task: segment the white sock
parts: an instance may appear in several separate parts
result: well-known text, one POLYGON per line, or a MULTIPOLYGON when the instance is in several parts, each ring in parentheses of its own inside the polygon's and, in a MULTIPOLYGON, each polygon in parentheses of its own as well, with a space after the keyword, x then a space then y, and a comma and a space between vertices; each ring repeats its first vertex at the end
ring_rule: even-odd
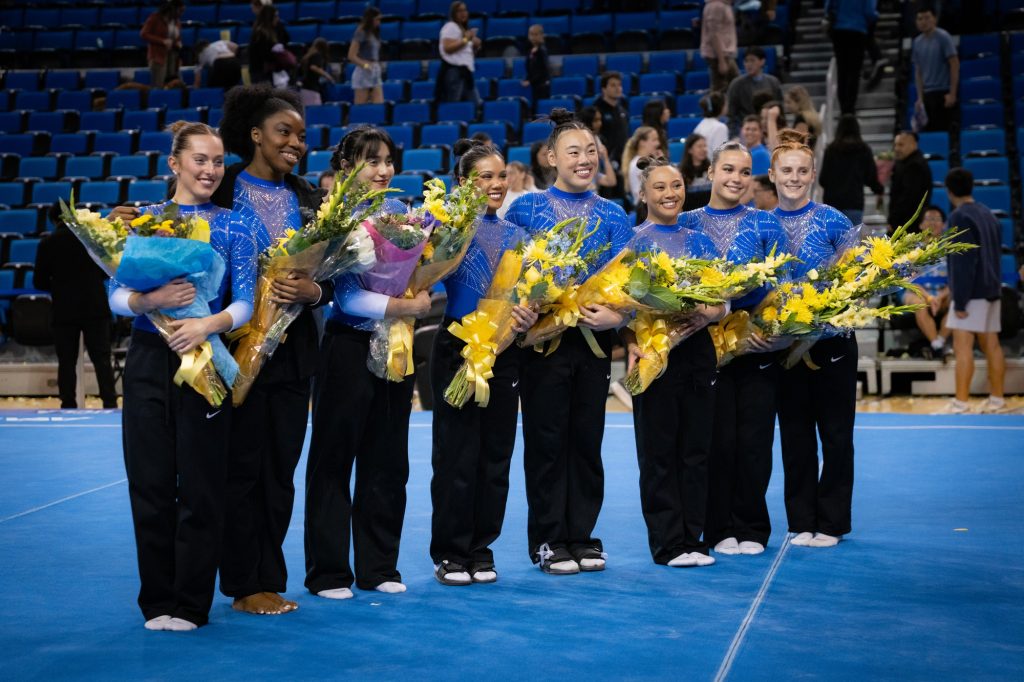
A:
POLYGON ((483 571, 477 571, 473 573, 472 580, 476 582, 493 582, 497 580, 497 575, 496 571, 490 570, 483 571))
POLYGON ((694 553, 683 553, 670 560, 667 565, 671 567, 692 567, 697 565, 697 559, 694 553))
POLYGON ((594 568, 599 567, 604 567, 606 562, 604 558, 584 558, 579 561, 580 567, 594 568))
POLYGON ((694 557, 697 567, 704 567, 712 565, 716 562, 715 558, 709 555, 698 552, 694 552, 690 555, 694 557))
MULTIPOLYGON (((448 583, 459 584, 471 584, 472 579, 468 571, 459 571, 457 572, 450 572, 445 575, 445 579, 448 583)), ((436 573, 440 567, 440 565, 435 565, 434 569, 436 573)))
POLYGON ((811 539, 815 536, 810 532, 801 532, 793 537, 790 542, 790 544, 798 546, 809 546, 811 539))
POLYGON ((931 343, 931 347, 935 350, 940 350, 944 347, 945 343, 945 338, 939 334, 931 343))
POLYGON ((168 629, 167 625, 171 621, 172 617, 169 615, 162 615, 146 621, 144 624, 145 629, 153 631, 164 631, 168 629))
POLYGON ((738 544, 739 553, 745 555, 755 555, 763 553, 766 550, 763 544, 752 541, 743 541, 738 544))
POLYGON ((832 536, 824 533, 816 533, 813 539, 809 542, 809 546, 813 547, 824 548, 836 546, 838 543, 840 538, 836 536, 832 536))
POLYGON ((735 537, 729 537, 719 542, 714 549, 715 552, 727 555, 734 555, 739 554, 739 543, 735 537))
POLYGON ((190 621, 181 618, 173 617, 167 623, 167 630, 180 632, 196 630, 198 626, 190 621))
POLYGON ((340 600, 353 598, 353 593, 350 588, 346 587, 338 588, 325 590, 315 593, 320 597, 329 599, 340 600))
POLYGON ((376 586, 375 590, 385 593, 394 594, 405 592, 407 589, 405 585, 396 581, 387 581, 376 586))
POLYGON ((578 572, 579 566, 575 560, 570 559, 564 561, 552 563, 549 567, 549 570, 557 572, 578 572))

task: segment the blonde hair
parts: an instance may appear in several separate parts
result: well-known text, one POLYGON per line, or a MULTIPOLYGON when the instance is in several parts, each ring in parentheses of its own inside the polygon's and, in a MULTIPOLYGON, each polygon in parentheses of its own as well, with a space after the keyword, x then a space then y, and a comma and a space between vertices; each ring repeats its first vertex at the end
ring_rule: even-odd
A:
POLYGON ((624 147, 622 155, 620 169, 623 175, 624 189, 628 194, 631 190, 628 170, 633 159, 637 154, 639 143, 651 133, 658 133, 656 128, 649 126, 639 126, 627 142, 624 147))

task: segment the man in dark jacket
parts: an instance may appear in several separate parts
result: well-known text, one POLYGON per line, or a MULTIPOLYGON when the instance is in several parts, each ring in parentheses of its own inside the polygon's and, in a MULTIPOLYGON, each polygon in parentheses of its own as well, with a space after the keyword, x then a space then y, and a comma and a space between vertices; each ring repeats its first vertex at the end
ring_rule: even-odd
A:
POLYGON ((1005 408, 1003 393, 1005 370, 1005 359, 998 337, 1001 328, 1000 227, 989 208, 973 199, 973 177, 969 170, 955 167, 944 179, 950 201, 954 209, 949 218, 950 229, 962 232, 958 241, 976 245, 973 249, 948 256, 948 269, 952 314, 948 316, 947 326, 952 331, 955 360, 956 396, 949 407, 951 412, 965 412, 974 368, 974 337, 986 357, 990 394, 981 411, 999 411, 1005 408))
POLYGON ((76 397, 76 368, 78 357, 80 335, 84 335, 85 347, 94 366, 103 408, 117 408, 117 396, 111 362, 110 342, 111 312, 108 305, 105 284, 107 276, 91 259, 83 246, 60 218, 57 205, 50 208, 50 219, 57 228, 54 233, 40 242, 33 275, 35 288, 51 292, 53 333, 58 363, 58 388, 62 409, 78 408, 76 397))
MULTIPOLYGON (((910 221, 923 198, 927 196, 924 205, 931 203, 932 177, 928 164, 918 147, 918 139, 916 134, 910 131, 902 131, 894 138, 894 151, 895 161, 892 174, 888 221, 890 235, 898 227, 910 221)), ((913 231, 918 231, 920 226, 920 217, 909 227, 913 231)))

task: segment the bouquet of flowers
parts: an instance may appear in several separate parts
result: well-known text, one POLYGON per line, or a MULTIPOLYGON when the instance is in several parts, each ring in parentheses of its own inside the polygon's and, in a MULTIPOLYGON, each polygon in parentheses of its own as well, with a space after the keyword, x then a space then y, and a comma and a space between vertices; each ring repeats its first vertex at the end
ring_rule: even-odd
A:
POLYGON ((738 298, 761 286, 775 283, 782 269, 797 258, 788 254, 776 255, 774 251, 763 260, 739 265, 720 259, 711 261, 685 258, 671 258, 664 254, 657 254, 658 268, 651 268, 653 288, 668 290, 669 294, 642 299, 643 306, 635 309, 639 312, 629 325, 635 334, 642 356, 622 383, 633 396, 642 393, 666 370, 670 350, 687 338, 691 332, 685 322, 687 314, 699 304, 715 305, 731 299, 738 298))
MULTIPOLYGON (((449 195, 445 198, 445 187, 440 179, 429 179, 425 186, 423 206, 411 216, 421 224, 432 224, 415 268, 407 279, 408 286, 396 294, 411 298, 429 289, 452 273, 460 264, 476 232, 477 219, 484 207, 487 198, 475 185, 475 174, 471 174, 466 181, 454 187, 449 195)), ((398 383, 415 370, 412 355, 415 318, 390 318, 375 322, 367 362, 368 367, 377 377, 398 383)))
POLYGON ((238 376, 233 387, 233 401, 236 406, 243 402, 263 365, 276 349, 289 326, 303 310, 303 304, 277 304, 272 299, 272 284, 277 277, 287 277, 293 273, 305 273, 317 281, 333 278, 345 272, 363 272, 375 264, 374 245, 361 217, 375 211, 383 201, 387 190, 371 190, 356 181, 361 166, 336 183, 314 218, 298 230, 289 230, 260 257, 253 312, 250 323, 232 335, 238 340, 234 353, 239 366, 238 376))
POLYGON ((546 305, 560 298, 567 289, 573 287, 573 278, 587 267, 587 260, 579 254, 586 236, 586 221, 581 218, 572 218, 561 222, 502 255, 488 290, 478 303, 477 309, 449 326, 448 330, 466 344, 461 353, 466 360, 445 391, 445 401, 460 409, 472 398, 484 408, 489 402, 489 380, 493 375, 492 369, 497 358, 515 339, 513 308, 517 305, 546 305))
POLYGON ((921 305, 899 306, 895 305, 871 306, 866 303, 869 299, 900 289, 921 291, 910 281, 923 269, 935 264, 950 254, 966 251, 974 246, 954 241, 959 234, 955 230, 935 240, 922 233, 910 233, 902 226, 889 237, 871 237, 838 255, 834 263, 817 270, 810 270, 801 281, 786 282, 771 292, 752 314, 742 311, 735 312, 722 321, 715 333, 720 366, 750 350, 750 337, 755 334, 768 338, 782 335, 800 337, 802 342, 795 345, 784 364, 791 367, 821 335, 847 334, 870 324, 877 318, 888 319, 894 315, 917 310, 921 305))
MULTIPOLYGON (((210 227, 204 219, 195 216, 181 217, 176 204, 170 203, 160 215, 145 214, 131 221, 130 228, 118 219, 107 220, 85 209, 73 210, 61 200, 62 218, 86 247, 91 256, 117 283, 139 291, 150 291, 178 277, 184 277, 196 287, 195 301, 188 306, 151 312, 146 315, 166 341, 174 332, 173 320, 208 316, 212 313, 208 302, 217 297, 226 269, 223 258, 209 245, 210 227)), ((212 335, 194 350, 181 355, 182 363, 174 378, 176 385, 186 383, 197 391, 215 408, 221 405, 239 368, 218 336, 212 335)))

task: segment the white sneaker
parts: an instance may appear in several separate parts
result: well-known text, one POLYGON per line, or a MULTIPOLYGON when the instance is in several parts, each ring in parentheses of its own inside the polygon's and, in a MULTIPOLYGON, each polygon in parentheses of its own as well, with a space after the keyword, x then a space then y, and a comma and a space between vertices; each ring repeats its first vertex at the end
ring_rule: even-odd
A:
POLYGON ((670 560, 667 565, 671 567, 692 567, 697 566, 697 559, 694 553, 683 553, 670 560))
POLYGON ((729 537, 719 542, 714 548, 714 552, 728 555, 736 555, 740 553, 739 544, 735 537, 729 537))
POLYGON ((752 541, 743 541, 738 544, 739 553, 745 555, 757 555, 763 553, 765 550, 765 546, 760 543, 752 541))
POLYGON ((173 617, 167 623, 166 630, 179 632, 192 631, 198 628, 196 624, 181 618, 173 617))
POLYGON ((791 545, 802 546, 808 546, 810 542, 814 536, 814 534, 810 532, 801 532, 793 537, 790 542, 791 545))
POLYGON ((813 538, 808 544, 808 546, 819 548, 824 548, 833 547, 837 545, 840 539, 840 537, 828 535, 823 533, 816 533, 813 538))
POLYGON ((407 589, 405 585, 396 581, 387 581, 376 586, 375 590, 384 593, 393 594, 404 593, 407 589))
POLYGON ((1001 397, 990 396, 981 405, 980 411, 984 413, 999 413, 1005 411, 1007 408, 1006 400, 1001 397))
POLYGON ((144 628, 153 631, 163 631, 168 630, 168 624, 172 618, 170 615, 162 615, 149 620, 144 623, 144 628))
POLYGON ((354 595, 350 588, 344 587, 342 588, 330 589, 317 592, 316 595, 323 598, 338 600, 351 599, 354 595))
POLYGON ((954 398, 949 401, 946 407, 942 412, 949 414, 961 414, 969 412, 970 407, 967 402, 954 398))

